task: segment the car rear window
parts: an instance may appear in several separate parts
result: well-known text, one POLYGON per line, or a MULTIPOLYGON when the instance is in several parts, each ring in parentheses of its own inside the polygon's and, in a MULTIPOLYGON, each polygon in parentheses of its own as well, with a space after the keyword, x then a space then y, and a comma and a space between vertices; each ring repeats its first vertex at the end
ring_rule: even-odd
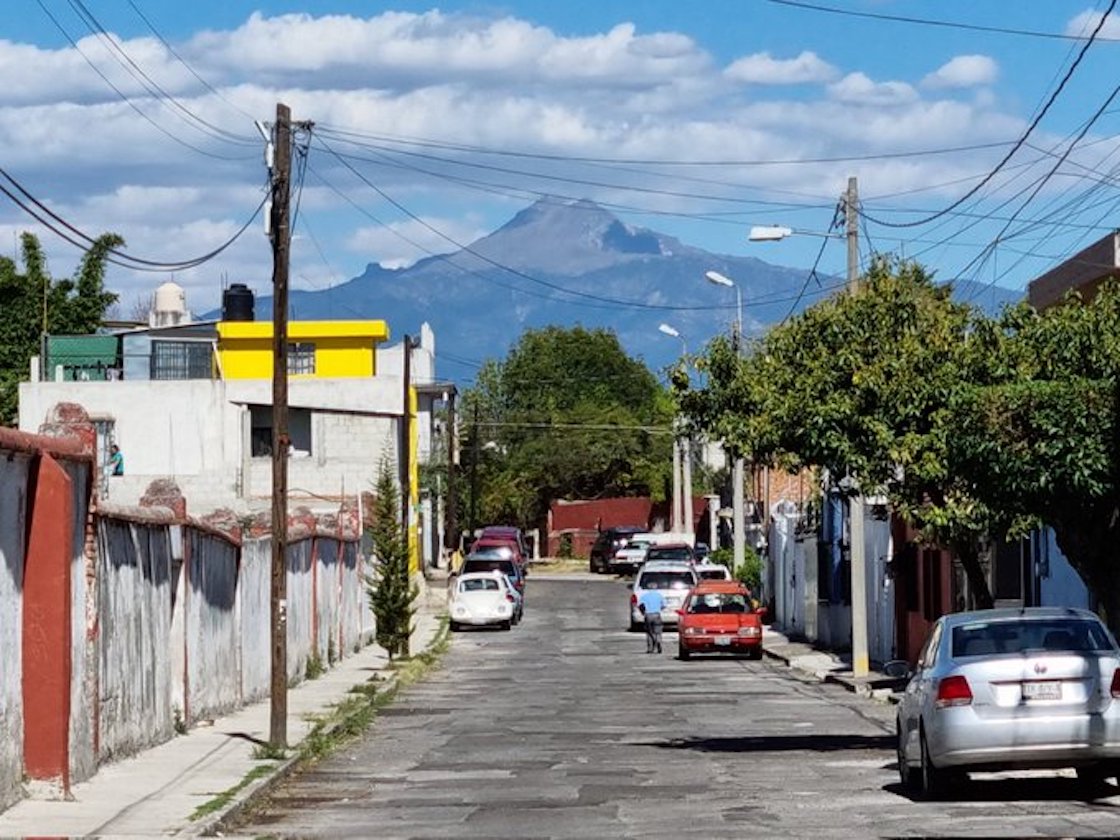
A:
POLYGON ((1029 651, 1056 651, 1089 652, 1114 650, 1114 645, 1100 622, 1081 619, 1032 619, 1017 621, 972 622, 952 628, 952 657, 959 657, 1022 653, 1029 651))
POLYGON ((670 548, 650 547, 647 558, 649 560, 683 560, 687 561, 693 559, 693 552, 688 548, 683 546, 670 548))
POLYGON ((495 579, 473 579, 460 582, 460 591, 466 592, 481 591, 495 591, 499 590, 499 582, 495 579))
POLYGON ((694 584, 694 579, 691 572, 681 571, 648 571, 641 574, 638 584, 638 588, 645 589, 657 589, 661 590, 691 588, 694 584))
POLYGON ((515 564, 510 560, 476 558, 466 560, 463 565, 462 572, 466 573, 492 571, 500 571, 508 576, 512 576, 516 574, 515 564))
POLYGON ((701 579, 706 579, 725 580, 730 579, 729 573, 725 569, 719 568, 713 569, 702 569, 698 571, 698 573, 701 579))

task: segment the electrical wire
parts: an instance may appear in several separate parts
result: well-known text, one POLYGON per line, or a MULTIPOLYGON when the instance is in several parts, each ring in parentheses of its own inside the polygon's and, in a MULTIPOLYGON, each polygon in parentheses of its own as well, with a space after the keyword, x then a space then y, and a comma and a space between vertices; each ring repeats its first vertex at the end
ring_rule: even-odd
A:
MULTIPOLYGON (((97 239, 86 233, 52 210, 38 199, 7 171, 0 166, 0 174, 24 199, 0 184, 0 190, 20 208, 54 233, 82 250, 86 250, 97 244, 97 239)), ((232 237, 218 247, 198 257, 176 262, 167 262, 135 257, 116 248, 106 249, 106 253, 115 258, 114 263, 123 267, 139 270, 168 272, 185 270, 199 266, 213 259, 233 245, 255 220, 268 200, 267 194, 249 218, 232 237)))
MULTIPOLYGON (((1058 40, 1081 41, 1087 40, 1082 36, 1046 31, 991 26, 955 21, 852 10, 799 0, 765 0, 772 4, 781 6, 858 18, 980 32, 1058 40)), ((1116 41, 1120 39, 1109 37, 1100 37, 1101 41, 1116 41)))
MULTIPOLYGON (((994 178, 1029 139, 1032 133, 1059 97, 1096 39, 1100 31, 1116 6, 1117 0, 1110 0, 1108 6, 1055 89, 1034 117, 1024 132, 1012 147, 989 173, 963 195, 944 208, 921 219, 902 222, 891 222, 879 219, 871 218, 874 223, 889 227, 913 227, 926 224, 937 219, 958 207, 978 192, 994 178)), ((790 2, 790 0, 770 0, 770 2, 790 2)))

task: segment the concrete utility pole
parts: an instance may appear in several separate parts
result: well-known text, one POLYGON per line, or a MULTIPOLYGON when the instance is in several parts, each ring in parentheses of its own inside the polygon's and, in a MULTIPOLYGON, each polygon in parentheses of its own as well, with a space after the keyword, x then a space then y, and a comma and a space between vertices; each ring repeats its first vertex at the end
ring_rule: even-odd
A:
MULTIPOLYGON (((852 660, 854 677, 866 677, 869 672, 866 560, 864 534, 864 501, 857 485, 857 492, 849 500, 849 517, 852 629, 852 660)), ((847 277, 849 291, 855 293, 859 287, 858 219, 858 188, 857 177, 849 178, 844 200, 847 247, 847 277)))
POLYGON ((287 692, 286 606, 288 458, 289 445, 287 364, 288 360, 288 295, 290 240, 291 119, 289 107, 278 102, 273 132, 274 164, 271 181, 270 231, 273 254, 273 326, 272 463, 270 629, 271 664, 270 695, 270 744, 275 749, 286 748, 287 692))
POLYGON ((691 444, 690 439, 686 434, 681 440, 682 450, 681 454, 682 470, 682 506, 681 510, 682 522, 681 532, 692 536, 694 530, 694 518, 692 484, 691 453, 691 444))
MULTIPOLYGON (((732 504, 733 508, 733 547, 732 570, 736 573, 745 563, 745 493, 744 489, 745 467, 743 455, 737 452, 734 459, 732 472, 733 492, 732 504)), ((737 317, 733 339, 733 345, 737 355, 741 355, 743 330, 742 319, 742 302, 739 288, 736 284, 737 300, 737 317)))
POLYGON ((406 334, 403 339, 402 351, 403 355, 402 388, 402 410, 398 450, 398 465, 401 502, 400 514, 402 531, 407 544, 410 519, 411 481, 411 387, 411 358, 414 345, 412 338, 406 334))
POLYGON ((675 430, 673 442, 673 482, 670 530, 675 533, 679 533, 681 526, 681 492, 682 488, 681 473, 681 441, 675 430))
POLYGON ((469 509, 469 527, 471 536, 477 527, 478 477, 478 463, 480 455, 479 424, 479 408, 476 401, 473 408, 472 445, 472 453, 470 477, 470 485, 471 495, 469 509))

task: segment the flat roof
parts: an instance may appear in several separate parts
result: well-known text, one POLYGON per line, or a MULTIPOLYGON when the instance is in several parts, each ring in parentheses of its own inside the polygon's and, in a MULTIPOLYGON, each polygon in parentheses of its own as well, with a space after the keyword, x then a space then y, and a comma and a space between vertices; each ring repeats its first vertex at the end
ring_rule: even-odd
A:
MULTIPOLYGON (((388 340, 389 334, 387 323, 383 320, 339 320, 335 321, 291 321, 288 325, 288 335, 290 339, 335 338, 367 338, 381 342, 388 340)), ((271 338, 273 334, 273 325, 271 321, 222 321, 217 324, 218 335, 222 338, 241 339, 260 339, 271 338)))

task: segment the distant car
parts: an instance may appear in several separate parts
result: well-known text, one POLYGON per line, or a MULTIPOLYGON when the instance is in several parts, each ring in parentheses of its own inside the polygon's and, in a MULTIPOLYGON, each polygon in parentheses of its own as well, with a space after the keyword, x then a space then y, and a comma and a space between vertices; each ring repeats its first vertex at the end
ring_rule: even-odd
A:
POLYGON ((709 563, 699 562, 695 564, 694 569, 701 580, 723 580, 728 581, 732 579, 731 571, 724 565, 717 563, 709 563))
POLYGON ((618 574, 632 574, 637 571, 646 560, 646 553, 652 543, 642 535, 635 535, 616 551, 609 561, 608 567, 611 572, 618 574))
POLYGON ((899 773, 904 786, 934 800, 945 793, 950 783, 967 779, 967 772, 1074 767, 1079 778, 1096 790, 1120 771, 1120 648, 1098 617, 1088 611, 1063 608, 990 609, 946 615, 934 623, 897 711, 897 748, 899 773))
POLYGON ((590 572, 599 574, 611 571, 611 560, 614 556, 615 552, 622 548, 633 535, 645 531, 645 526, 614 526, 601 531, 590 549, 589 564, 590 572))
POLYGON ((638 608, 639 600, 646 590, 661 590, 665 600, 665 605, 662 611, 662 622, 667 625, 676 625, 679 619, 678 612, 689 593, 698 581, 691 564, 686 562, 646 562, 639 570, 631 587, 630 606, 630 628, 635 631, 644 625, 644 616, 638 608))
POLYGON ((522 551, 519 541, 513 537, 488 535, 483 534, 472 544, 470 554, 477 554, 486 551, 506 549, 511 553, 513 558, 523 572, 527 574, 528 562, 527 555, 522 551))
POLYGON ((695 653, 723 653, 744 654, 753 659, 761 659, 763 631, 760 616, 753 610, 746 586, 738 581, 722 580, 701 580, 692 591, 681 609, 678 631, 679 643, 678 655, 681 660, 688 660, 695 653))
POLYGON ((483 528, 480 539, 487 539, 506 540, 515 542, 518 550, 524 560, 528 563, 530 556, 529 546, 521 529, 514 526, 491 525, 483 528))
POLYGON ((514 558, 513 552, 506 547, 492 549, 486 549, 470 554, 464 559, 459 571, 461 575, 483 572, 499 571, 506 575, 520 594, 524 597, 525 589, 525 578, 524 571, 514 558))
POLYGON ((449 606, 451 631, 458 631, 463 625, 482 626, 494 625, 503 630, 509 630, 514 620, 516 600, 510 589, 502 584, 502 576, 488 572, 461 574, 455 584, 449 606))
POLYGON ((696 542, 694 546, 694 552, 697 562, 700 562, 706 559, 711 553, 710 547, 706 543, 700 542, 696 542))
POLYGON ((695 556, 692 546, 685 543, 650 544, 645 556, 646 562, 665 561, 676 561, 690 563, 695 562, 695 556))

